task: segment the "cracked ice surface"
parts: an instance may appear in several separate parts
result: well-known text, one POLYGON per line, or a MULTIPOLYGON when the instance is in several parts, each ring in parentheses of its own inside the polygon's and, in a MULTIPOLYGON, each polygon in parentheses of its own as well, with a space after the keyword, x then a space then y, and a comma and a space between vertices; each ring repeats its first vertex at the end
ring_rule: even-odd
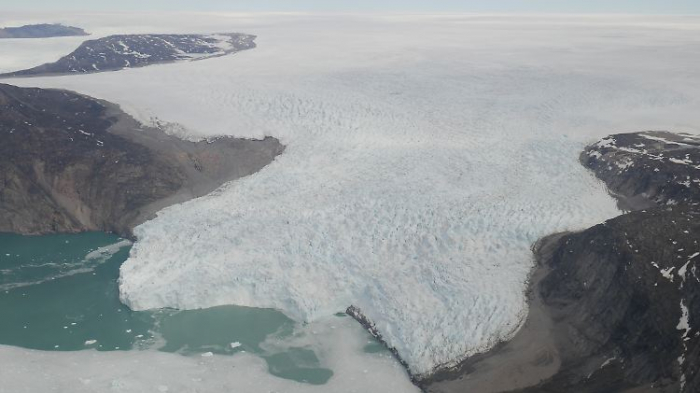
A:
POLYGON ((698 124, 697 91, 686 79, 698 77, 697 19, 692 18, 415 16, 355 17, 200 15, 180 21, 182 30, 207 27, 213 31, 239 31, 258 35, 258 48, 235 56, 185 64, 174 64, 106 74, 23 80, 22 85, 68 88, 116 102, 141 120, 179 123, 190 138, 226 134, 251 137, 275 136, 288 146, 284 154, 256 175, 230 183, 211 195, 169 208, 135 230, 139 240, 121 271, 120 297, 133 308, 198 308, 230 303, 279 309, 299 320, 316 320, 354 305, 362 309, 415 373, 424 375, 440 365, 451 364, 513 335, 527 312, 525 294, 527 275, 532 266, 530 246, 537 238, 558 231, 584 228, 619 214, 604 188, 576 161, 585 144, 615 132, 653 129, 698 132, 686 124, 698 124), (675 71, 667 72, 670 57, 675 71))

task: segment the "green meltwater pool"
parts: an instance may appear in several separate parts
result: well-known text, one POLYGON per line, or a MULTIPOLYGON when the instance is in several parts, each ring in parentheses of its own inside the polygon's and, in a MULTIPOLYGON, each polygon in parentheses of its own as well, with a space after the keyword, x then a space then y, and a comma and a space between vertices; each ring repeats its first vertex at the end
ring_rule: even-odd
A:
MULTIPOLYGON (((151 349, 179 353, 185 356, 206 356, 210 354, 235 354, 243 351, 255 354, 266 360, 270 374, 280 377, 313 384, 325 384, 334 372, 323 366, 312 346, 294 345, 298 325, 277 310, 230 306, 188 311, 166 310, 134 312, 119 302, 117 282, 120 265, 127 259, 131 245, 129 241, 103 233, 85 233, 72 235, 23 236, 0 233, 0 344, 50 351, 72 351, 93 349, 100 351, 151 349)), ((386 351, 385 347, 368 337, 366 352, 386 351)), ((340 314, 335 318, 346 318, 340 314)))

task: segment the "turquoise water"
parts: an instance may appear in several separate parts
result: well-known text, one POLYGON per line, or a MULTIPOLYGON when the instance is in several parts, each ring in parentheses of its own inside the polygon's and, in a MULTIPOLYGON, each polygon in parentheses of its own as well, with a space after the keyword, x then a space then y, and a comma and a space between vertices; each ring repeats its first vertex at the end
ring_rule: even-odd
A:
MULTIPOLYGON (((86 233, 74 235, 53 235, 32 237, 0 233, 0 344, 44 350, 70 351, 92 349, 101 351, 130 350, 136 348, 156 348, 161 351, 181 353, 186 356, 208 352, 231 355, 241 351, 253 353, 266 360, 270 374, 312 384, 324 384, 333 374, 332 370, 323 367, 312 348, 294 347, 276 352, 265 350, 262 345, 267 339, 286 339, 294 333, 295 323, 279 311, 233 306, 224 306, 192 311, 162 310, 150 312, 133 312, 119 302, 117 283, 120 265, 127 259, 130 248, 129 243, 115 236, 102 233, 86 233)), ((374 352, 379 344, 369 343, 366 350, 374 352)))

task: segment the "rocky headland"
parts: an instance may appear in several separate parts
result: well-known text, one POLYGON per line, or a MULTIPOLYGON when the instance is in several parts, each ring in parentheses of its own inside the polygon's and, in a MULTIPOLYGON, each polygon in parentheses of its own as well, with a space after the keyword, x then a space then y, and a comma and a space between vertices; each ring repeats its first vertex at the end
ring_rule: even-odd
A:
POLYGON ((700 139, 691 135, 662 132, 637 133, 613 135, 587 147, 580 157, 582 164, 603 181, 627 213, 581 232, 556 234, 540 240, 533 248, 537 265, 531 278, 530 313, 524 325, 513 340, 500 344, 487 353, 473 356, 454 368, 438 372, 416 383, 429 392, 700 392, 700 274, 697 270, 700 252, 700 139))
POLYGON ((131 237, 133 227, 153 217, 157 211, 167 206, 207 194, 228 181, 252 174, 271 162, 285 148, 275 139, 251 140, 227 138, 197 142, 189 142, 166 134, 160 130, 143 126, 112 104, 67 91, 16 87, 0 83, 0 231, 32 235, 61 232, 108 231, 131 237))
POLYGON ((53 63, 44 64, 33 68, 9 73, 1 74, 0 77, 10 77, 79 74, 121 70, 127 68, 143 67, 156 64, 207 59, 214 57, 223 56, 254 48, 256 36, 247 34, 233 33, 204 35, 200 34, 151 34, 115 35, 83 42, 77 49, 53 63))
POLYGON ((89 34, 80 28, 58 24, 35 24, 16 27, 10 27, 0 28, 0 39, 7 38, 45 38, 54 37, 77 36, 85 36, 89 34))

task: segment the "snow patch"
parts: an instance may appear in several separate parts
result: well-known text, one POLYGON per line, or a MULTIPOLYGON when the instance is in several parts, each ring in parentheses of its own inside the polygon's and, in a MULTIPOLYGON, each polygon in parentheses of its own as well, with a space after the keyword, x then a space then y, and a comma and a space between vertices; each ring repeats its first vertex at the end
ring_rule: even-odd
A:
POLYGON ((680 306, 682 313, 681 317, 678 324, 676 328, 683 332, 682 338, 685 339, 690 330, 689 321, 689 312, 684 300, 681 300, 680 306))
POLYGON ((599 151, 595 150, 591 150, 588 152, 588 156, 591 157, 598 159, 599 159, 603 156, 602 155, 599 151))
POLYGON ((696 147, 694 145, 690 145, 685 143, 669 140, 665 138, 657 136, 650 135, 642 132, 641 136, 647 139, 655 141, 664 143, 665 144, 672 144, 680 146, 696 147))
POLYGON ((608 359, 604 361, 604 362, 600 367, 600 369, 604 368, 610 364, 617 359, 616 357, 612 357, 608 359))
POLYGON ((626 170, 633 166, 635 162, 631 159, 627 157, 626 157, 622 159, 621 159, 615 163, 618 168, 622 171, 626 170))
MULTIPOLYGON (((675 268, 676 267, 672 267, 664 269, 659 269, 663 277, 672 282, 673 282, 674 278, 672 273, 675 268)), ((658 265, 654 265, 658 268, 660 267, 658 265)))

